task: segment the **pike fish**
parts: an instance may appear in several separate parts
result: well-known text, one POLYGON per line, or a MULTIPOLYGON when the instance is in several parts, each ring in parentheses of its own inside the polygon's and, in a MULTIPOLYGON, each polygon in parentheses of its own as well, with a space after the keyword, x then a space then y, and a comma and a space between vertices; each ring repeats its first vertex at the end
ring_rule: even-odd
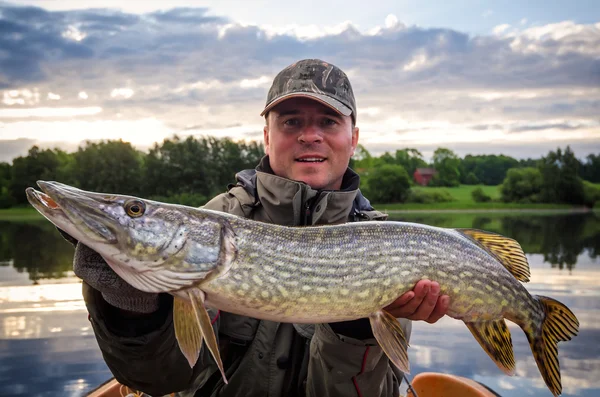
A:
POLYGON ((451 229, 404 222, 361 222, 327 226, 289 227, 259 222, 216 211, 163 203, 130 196, 89 192, 56 182, 38 181, 41 191, 28 187, 26 194, 31 205, 56 226, 99 253, 116 273, 135 288, 152 293, 171 293, 174 297, 174 327, 179 346, 191 367, 197 360, 204 341, 227 383, 217 344, 206 307, 266 320, 296 323, 325 323, 369 318, 374 336, 392 363, 405 373, 410 372, 406 340, 398 320, 383 309, 424 278, 439 282, 442 294, 450 295, 451 302, 448 315, 464 322, 479 344, 501 370, 510 376, 516 372, 511 337, 505 319, 518 324, 526 335, 539 370, 551 393, 556 396, 562 392, 557 343, 569 340, 578 333, 579 323, 575 315, 563 304, 549 297, 530 295, 521 282, 527 282, 530 274, 526 256, 517 241, 498 234, 472 229, 451 229))

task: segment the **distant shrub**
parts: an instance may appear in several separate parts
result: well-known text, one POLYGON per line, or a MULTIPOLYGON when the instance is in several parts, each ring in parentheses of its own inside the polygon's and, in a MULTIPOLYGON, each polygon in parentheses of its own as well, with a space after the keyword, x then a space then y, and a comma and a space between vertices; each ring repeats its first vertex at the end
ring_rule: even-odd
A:
POLYGON ((584 204, 588 207, 595 208, 599 208, 600 202, 600 188, 593 184, 587 181, 583 181, 584 193, 584 204))
POLYGON ((398 165, 386 164, 377 168, 370 172, 365 184, 365 191, 369 200, 375 203, 392 203, 405 202, 410 190, 410 178, 404 167, 398 165))
POLYGON ((471 195, 474 201, 478 203, 489 202, 493 199, 490 196, 485 193, 481 187, 477 187, 476 189, 472 190, 471 195))
POLYGON ((503 183, 500 188, 502 201, 506 202, 531 203, 540 202, 542 189, 543 179, 542 175, 539 169, 531 167, 527 167, 525 168, 512 168, 507 171, 507 175, 503 183))
POLYGON ((408 197, 407 202, 414 203, 421 203, 426 204, 439 203, 450 202, 454 201, 454 197, 446 190, 435 190, 420 189, 416 190, 411 190, 411 191, 408 197))

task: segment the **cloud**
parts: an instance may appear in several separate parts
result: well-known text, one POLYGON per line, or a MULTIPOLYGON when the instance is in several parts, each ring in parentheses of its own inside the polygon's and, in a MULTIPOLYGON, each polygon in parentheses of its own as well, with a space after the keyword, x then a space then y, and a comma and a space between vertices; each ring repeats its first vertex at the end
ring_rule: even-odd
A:
MULTIPOLYGON (((94 114, 71 115, 74 120, 153 120, 169 131, 178 132, 195 125, 209 125, 211 131, 260 137, 262 121, 258 114, 264 105, 267 90, 275 74, 284 67, 301 58, 321 58, 342 67, 351 78, 359 107, 358 120, 361 130, 361 144, 376 149, 383 139, 397 139, 397 130, 410 137, 413 131, 436 131, 440 144, 478 139, 495 139, 506 135, 534 137, 536 132, 561 131, 567 142, 600 139, 600 127, 596 124, 600 100, 600 23, 580 24, 570 21, 538 26, 521 24, 517 26, 501 25, 490 35, 471 35, 451 29, 408 26, 389 14, 380 26, 362 31, 350 21, 334 26, 292 26, 276 27, 242 24, 226 18, 210 16, 207 8, 180 8, 143 14, 132 14, 112 9, 94 9, 50 12, 40 8, 0 5, 0 121, 9 124, 24 120, 6 115, 22 113, 41 120, 52 118, 53 114, 34 109, 73 108, 102 109, 94 114), (240 124, 240 130, 230 129, 231 124, 240 124), (446 127, 430 127, 430 121, 446 127)), ((403 141, 387 140, 387 146, 402 145, 403 141)))
POLYGON ((29 149, 34 145, 36 141, 32 139, 20 138, 22 139, 6 140, 0 140, 0 162, 10 162, 14 158, 22 155, 26 155, 29 149))

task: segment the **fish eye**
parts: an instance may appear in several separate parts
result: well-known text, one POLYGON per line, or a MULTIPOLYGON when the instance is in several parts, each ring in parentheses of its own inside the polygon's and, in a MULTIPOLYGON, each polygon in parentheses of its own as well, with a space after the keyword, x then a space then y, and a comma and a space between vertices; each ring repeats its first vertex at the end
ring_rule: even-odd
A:
POLYGON ((127 202, 126 202, 124 206, 127 215, 133 218, 139 217, 143 215, 145 211, 145 205, 142 201, 138 200, 131 200, 127 202))

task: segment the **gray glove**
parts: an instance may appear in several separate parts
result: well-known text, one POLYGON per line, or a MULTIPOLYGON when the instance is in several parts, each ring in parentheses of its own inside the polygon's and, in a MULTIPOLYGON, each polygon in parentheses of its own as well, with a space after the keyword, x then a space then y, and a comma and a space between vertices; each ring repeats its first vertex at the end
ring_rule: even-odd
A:
POLYGON ((93 288, 101 292, 102 296, 107 303, 120 309, 141 313, 151 313, 159 309, 159 295, 154 293, 147 293, 134 288, 126 282, 110 268, 102 256, 90 248, 79 242, 76 246, 74 258, 73 268, 76 275, 87 283, 93 288))

